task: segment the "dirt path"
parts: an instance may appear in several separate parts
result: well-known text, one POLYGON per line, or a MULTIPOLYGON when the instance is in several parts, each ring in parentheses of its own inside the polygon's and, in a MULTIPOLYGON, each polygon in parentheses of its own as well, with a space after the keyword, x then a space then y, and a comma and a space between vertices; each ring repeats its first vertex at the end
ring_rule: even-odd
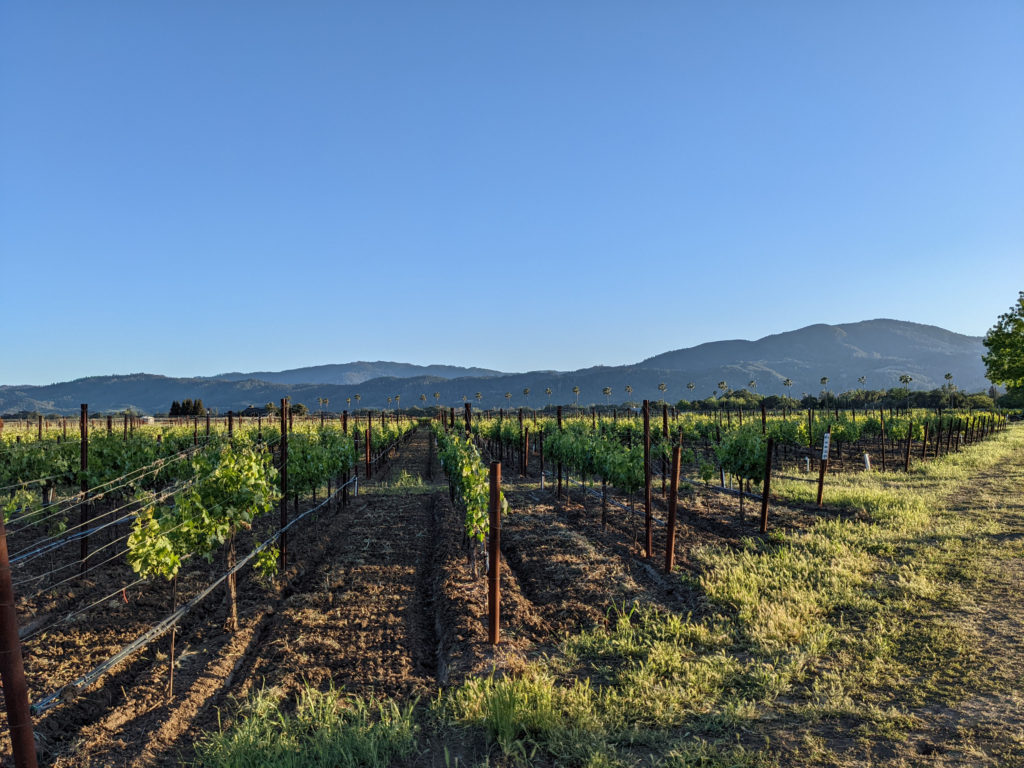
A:
POLYGON ((1024 766, 1024 560, 1024 453, 1018 452, 1003 467, 976 476, 971 484, 948 501, 949 512, 990 530, 981 545, 978 558, 967 566, 974 577, 964 610, 948 614, 948 625, 958 629, 975 644, 970 680, 952 679, 939 690, 949 701, 929 703, 913 712, 923 724, 913 732, 908 742, 917 755, 932 755, 935 765, 1024 766))

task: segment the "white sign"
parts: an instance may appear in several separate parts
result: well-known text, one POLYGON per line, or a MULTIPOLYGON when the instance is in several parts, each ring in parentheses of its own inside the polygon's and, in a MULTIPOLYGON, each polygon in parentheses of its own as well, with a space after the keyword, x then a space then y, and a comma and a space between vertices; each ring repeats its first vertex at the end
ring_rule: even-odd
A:
POLYGON ((830 433, 826 432, 824 436, 823 443, 822 453, 821 457, 822 461, 828 460, 829 455, 830 439, 830 433))

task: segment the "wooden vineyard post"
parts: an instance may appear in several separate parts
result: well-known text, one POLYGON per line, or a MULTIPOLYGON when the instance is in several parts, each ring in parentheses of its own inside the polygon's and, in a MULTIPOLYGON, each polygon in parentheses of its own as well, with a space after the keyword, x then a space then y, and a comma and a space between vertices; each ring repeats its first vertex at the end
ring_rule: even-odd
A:
POLYGON ((650 414, 649 401, 644 399, 643 404, 644 450, 644 495, 645 517, 645 545, 646 557, 649 559, 653 557, 653 528, 650 448, 650 414))
POLYGON ((280 511, 280 525, 281 531, 280 535, 279 554, 280 570, 283 574, 287 566, 287 533, 284 529, 288 522, 287 506, 288 484, 288 475, 287 471, 288 459, 288 427, 290 415, 289 401, 287 397, 281 399, 280 406, 281 431, 280 446, 281 465, 280 470, 281 488, 280 511))
POLYGON ((232 410, 228 410, 227 419, 228 439, 230 442, 233 438, 234 422, 234 415, 232 410))
POLYGON ((521 472, 521 476, 526 476, 528 470, 529 448, 529 426, 524 426, 523 431, 522 451, 521 472))
POLYGON ((41 442, 43 438, 43 416, 39 414, 37 424, 38 428, 37 439, 41 442))
POLYGON ((347 410, 343 410, 342 415, 342 429, 344 434, 348 435, 348 414, 347 410))
MULTIPOLYGON (((760 532, 766 534, 767 530, 771 472, 774 447, 774 439, 769 437, 767 443, 766 458, 763 485, 761 507, 760 532)), ((819 490, 819 507, 820 505, 820 492, 819 490)))
POLYGON ((539 457, 540 467, 540 478, 541 490, 543 490, 545 486, 545 477, 544 472, 545 472, 544 449, 544 436, 543 432, 540 432, 538 440, 539 457))
MULTIPOLYGON (((562 493, 562 474, 563 468, 560 460, 557 464, 557 498, 561 499, 562 493)), ((559 432, 562 432, 562 406, 558 405, 556 410, 557 426, 559 432)))
POLYGON ((825 475, 827 471, 829 461, 828 457, 829 453, 831 433, 831 428, 830 426, 823 438, 823 443, 820 466, 817 494, 817 507, 821 509, 823 498, 823 488, 825 475))
POLYGON ((884 409, 880 411, 880 429, 881 451, 881 468, 884 473, 886 470, 886 456, 885 433, 885 422, 884 409))
POLYGON ((762 435, 766 435, 766 407, 763 400, 760 405, 761 414, 762 430, 762 435))
POLYGON ((365 431, 365 477, 368 482, 371 478, 372 469, 371 448, 371 432, 370 421, 368 418, 368 425, 365 431))
MULTIPOLYGON (((662 436, 665 443, 668 444, 669 431, 668 428, 668 405, 663 403, 662 436)), ((666 487, 666 477, 667 472, 666 459, 662 451, 661 468, 662 480, 661 484, 662 486, 661 491, 663 499, 665 497, 666 487)))
POLYGON ((88 418, 88 404, 80 404, 80 468, 81 474, 80 487, 83 498, 80 509, 80 527, 83 533, 80 545, 80 560, 81 572, 85 571, 85 564, 88 557, 88 534, 87 527, 90 517, 89 505, 87 500, 88 484, 87 476, 89 447, 88 418))
POLYGON ((677 517, 678 495, 678 482, 681 458, 681 446, 677 444, 673 447, 668 514, 665 571, 667 575, 671 575, 674 565, 674 549, 677 517))
POLYGON ((910 468, 911 450, 913 426, 913 422, 908 422, 907 440, 906 444, 904 465, 905 472, 909 472, 910 468))
POLYGON ((926 460, 927 449, 929 434, 929 426, 927 421, 924 425, 924 430, 922 446, 921 453, 921 460, 926 460))
MULTIPOLYGON (((471 435, 472 413, 470 403, 466 402, 464 405, 464 418, 465 430, 467 438, 471 435)), ((454 417, 452 422, 454 425, 454 417)))
POLYGON ((492 461, 490 465, 489 533, 488 548, 488 641, 492 646, 498 644, 500 633, 500 569, 501 497, 501 463, 492 461))
POLYGON ((108 415, 106 418, 106 430, 108 435, 112 434, 112 416, 108 415))
POLYGON ((209 442, 211 427, 210 410, 208 408, 205 415, 205 432, 207 440, 209 442))
POLYGON ((30 707, 18 629, 5 528, 0 514, 0 677, 3 689, 15 768, 36 768, 37 762, 30 707))
POLYGON ((128 437, 128 416, 126 412, 123 417, 123 441, 127 441, 128 437))

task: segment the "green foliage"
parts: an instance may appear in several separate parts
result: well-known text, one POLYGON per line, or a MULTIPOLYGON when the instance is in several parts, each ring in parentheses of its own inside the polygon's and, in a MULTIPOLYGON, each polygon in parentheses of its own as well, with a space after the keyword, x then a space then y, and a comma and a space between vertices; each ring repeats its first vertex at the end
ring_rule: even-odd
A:
MULTIPOLYGON (((438 442, 440 461, 460 503, 465 510, 465 528, 467 537, 472 541, 483 543, 489 532, 489 515, 490 489, 489 468, 484 464, 476 447, 471 441, 456 434, 448 434, 439 426, 435 424, 434 433, 438 442)), ((503 513, 508 509, 503 492, 500 501, 503 513)))
POLYGON ((760 425, 744 425, 723 437, 722 443, 716 448, 716 453, 723 468, 729 473, 739 478, 759 481, 763 480, 767 449, 767 439, 761 434, 760 425))
POLYGON ((982 358, 986 366, 986 377, 994 383, 1002 384, 1012 387, 1024 387, 1024 291, 1021 291, 1016 302, 1009 311, 1000 316, 996 323, 988 332, 983 342, 988 351, 982 358))
POLYGON ((189 487, 175 494, 170 504, 150 503, 139 513, 128 539, 128 562, 140 576, 160 576, 168 580, 176 575, 185 554, 199 554, 210 560, 214 551, 238 530, 249 527, 254 518, 269 511, 280 498, 276 469, 272 466, 270 453, 261 447, 237 446, 226 443, 217 451, 202 452, 193 458, 194 481, 189 487))

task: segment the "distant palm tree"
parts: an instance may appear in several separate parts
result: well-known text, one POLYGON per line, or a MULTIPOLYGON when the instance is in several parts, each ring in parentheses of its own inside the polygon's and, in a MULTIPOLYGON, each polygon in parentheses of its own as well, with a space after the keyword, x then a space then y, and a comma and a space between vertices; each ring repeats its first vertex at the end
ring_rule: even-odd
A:
POLYGON ((749 388, 750 386, 751 391, 756 391, 756 389, 757 383, 755 379, 751 379, 748 384, 749 388))
POLYGON ((552 390, 549 386, 545 388, 545 393, 548 399, 549 405, 550 403, 550 399, 552 394, 552 390))
POLYGON ((480 392, 476 392, 475 394, 475 398, 478 402, 478 406, 479 405, 482 399, 482 393, 480 392))
POLYGON ((659 383, 658 388, 659 390, 662 394, 662 398, 664 401, 664 395, 667 390, 668 386, 666 383, 662 382, 663 383, 659 383))
POLYGON ((827 386, 829 381, 828 377, 821 377, 820 382, 823 389, 826 411, 828 407, 828 393, 827 386))
POLYGON ((390 408, 392 402, 392 398, 389 396, 386 398, 388 407, 390 408))
POLYGON ((423 404, 424 402, 424 407, 427 400, 427 396, 425 393, 420 395, 420 399, 423 404))
POLYGON ((602 389, 602 393, 606 398, 606 405, 608 404, 610 396, 612 393, 612 388, 607 386, 602 389))
POLYGON ((787 388, 787 397, 792 397, 789 393, 791 390, 792 385, 793 387, 793 382, 790 378, 786 378, 783 382, 783 386, 787 388))
POLYGON ((351 405, 351 402, 352 398, 350 396, 346 398, 346 404, 350 409, 351 405))
POLYGON ((633 390, 632 386, 627 384, 625 387, 625 391, 627 395, 627 398, 630 398, 632 394, 633 390))
POLYGON ((863 388, 866 384, 866 376, 861 375, 863 376, 858 377, 858 382, 861 386, 863 388))
POLYGON ((909 411, 909 384, 913 381, 912 377, 906 374, 902 374, 899 378, 900 383, 904 385, 905 392, 906 398, 906 407, 909 411))
POLYGON ((511 394, 511 392, 506 392, 504 396, 507 402, 507 406, 510 406, 511 394))
POLYGON ((573 394, 574 393, 576 401, 576 405, 578 408, 578 400, 580 392, 580 388, 578 386, 574 385, 572 389, 573 394))
POLYGON ((718 383, 718 388, 722 393, 722 398, 726 395, 728 388, 727 382, 723 380, 718 383))
POLYGON ((528 399, 530 392, 530 387, 529 389, 528 387, 523 389, 523 393, 527 406, 528 404, 528 399))
POLYGON ((357 393, 354 396, 354 397, 357 403, 357 409, 361 400, 361 394, 357 393))
POLYGON ((395 403, 397 408, 399 407, 400 399, 400 395, 395 395, 394 398, 395 403))
POLYGON ((691 394, 691 397, 695 387, 695 382, 691 381, 686 384, 688 390, 691 394))
POLYGON ((434 392, 433 395, 435 402, 439 404, 439 400, 441 395, 440 392, 434 392))

